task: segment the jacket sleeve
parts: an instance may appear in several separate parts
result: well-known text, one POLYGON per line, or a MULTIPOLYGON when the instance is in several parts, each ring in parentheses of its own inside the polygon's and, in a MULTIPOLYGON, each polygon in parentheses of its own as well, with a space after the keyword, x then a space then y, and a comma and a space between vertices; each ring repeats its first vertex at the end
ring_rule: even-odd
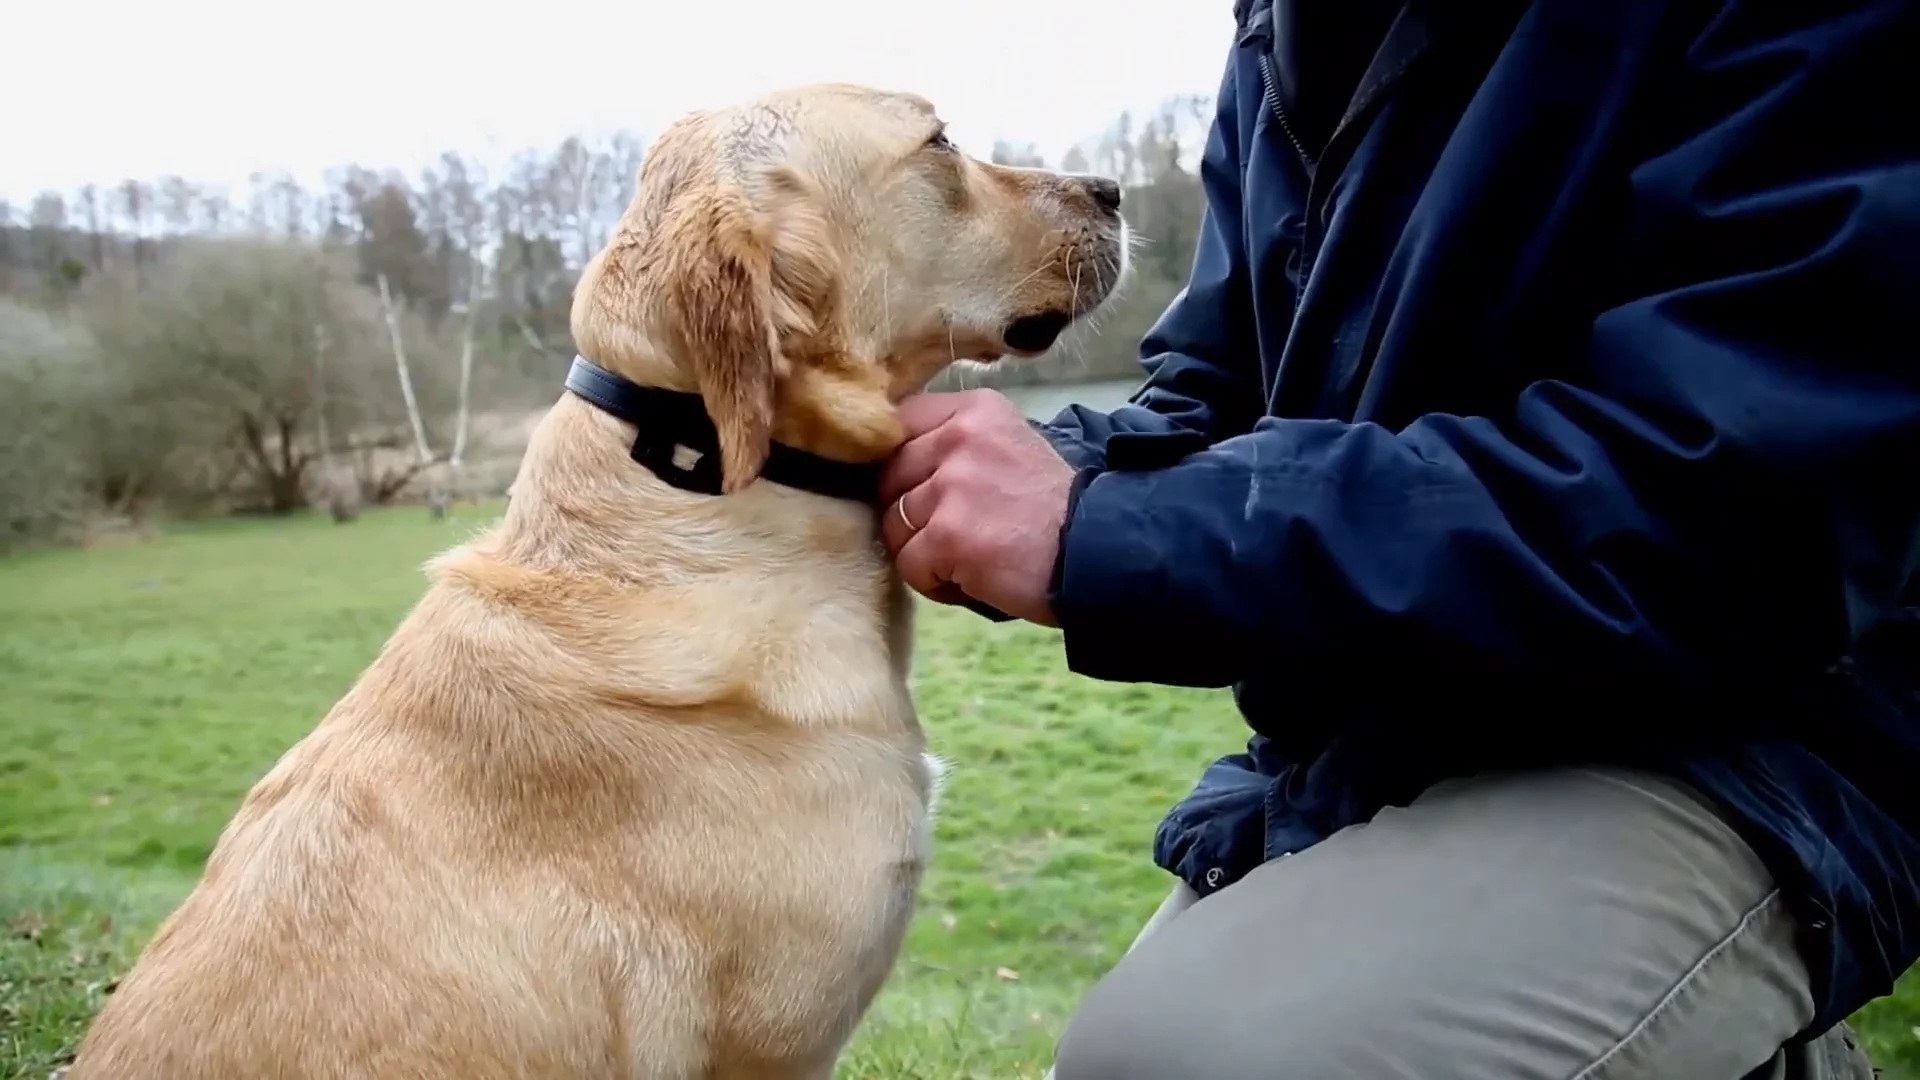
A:
POLYGON ((1193 266, 1187 284, 1143 339, 1140 351, 1148 379, 1127 405, 1108 414, 1075 404, 1036 428, 1076 467, 1105 466, 1107 441, 1115 432, 1196 435, 1210 441, 1247 431, 1259 414, 1259 378, 1250 322, 1252 307, 1242 235, 1238 96, 1234 63, 1228 63, 1199 168, 1205 203, 1193 266))
POLYGON ((1920 359, 1912 319, 1920 276, 1920 125, 1888 118, 1876 103, 1912 98, 1913 4, 1856 4, 1848 15, 1781 14, 1735 0, 1689 50, 1686 91, 1710 113, 1628 174, 1640 295, 1599 314, 1568 380, 1534 382, 1502 416, 1425 415, 1398 432, 1370 424, 1273 418, 1167 465, 1084 473, 1064 531, 1054 599, 1072 668, 1098 678, 1212 686, 1305 670, 1466 672, 1525 686, 1762 686, 1819 673, 1865 627, 1897 610, 1920 553, 1920 359))

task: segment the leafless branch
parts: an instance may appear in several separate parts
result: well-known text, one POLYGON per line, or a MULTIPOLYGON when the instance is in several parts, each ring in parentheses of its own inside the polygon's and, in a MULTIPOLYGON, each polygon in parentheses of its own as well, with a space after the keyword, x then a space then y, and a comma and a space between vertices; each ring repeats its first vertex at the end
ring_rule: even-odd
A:
POLYGON ((516 316, 515 321, 525 341, 538 353, 551 358, 556 357, 556 353, 545 344, 531 326, 522 317, 516 316))

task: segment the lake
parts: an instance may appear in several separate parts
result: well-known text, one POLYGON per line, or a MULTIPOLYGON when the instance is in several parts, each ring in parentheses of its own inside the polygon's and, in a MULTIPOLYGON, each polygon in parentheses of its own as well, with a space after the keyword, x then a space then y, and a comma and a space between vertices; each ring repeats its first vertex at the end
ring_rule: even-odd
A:
POLYGON ((1103 380, 1092 382, 1070 384, 1010 387, 1001 389, 1032 419, 1050 419, 1069 404, 1082 404, 1101 411, 1117 408, 1139 387, 1141 380, 1103 380))

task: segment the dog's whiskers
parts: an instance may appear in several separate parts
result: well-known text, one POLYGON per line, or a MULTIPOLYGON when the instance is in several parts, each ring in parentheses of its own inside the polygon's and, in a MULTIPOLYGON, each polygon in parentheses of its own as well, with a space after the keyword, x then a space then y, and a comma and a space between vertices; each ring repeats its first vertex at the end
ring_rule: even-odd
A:
POLYGON ((999 299, 1002 304, 1011 300, 1014 295, 1027 284, 1051 268, 1050 264, 1043 264, 1036 267, 1004 291, 999 299))

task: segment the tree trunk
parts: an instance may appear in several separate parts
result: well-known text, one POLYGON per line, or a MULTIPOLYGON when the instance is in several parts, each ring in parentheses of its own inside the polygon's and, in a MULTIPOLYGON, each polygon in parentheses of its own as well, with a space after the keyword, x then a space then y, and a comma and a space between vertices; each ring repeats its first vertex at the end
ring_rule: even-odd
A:
POLYGON ((276 515, 290 514, 307 506, 301 475, 297 472, 289 473, 276 472, 268 477, 267 491, 269 512, 276 515))
POLYGON ((334 465, 329 425, 328 426, 325 364, 329 340, 325 324, 315 323, 313 330, 313 371, 315 424, 319 455, 323 472, 327 474, 327 480, 331 484, 334 465))
POLYGON ((389 333, 402 394, 414 438, 418 460, 424 465, 434 458, 428 445, 406 358, 403 339, 396 309, 392 299, 386 275, 382 273, 377 278, 378 288, 389 333))
POLYGON ((452 448, 448 460, 448 473, 447 493, 450 497, 460 486, 470 423, 470 392, 473 361, 475 328, 481 291, 480 285, 482 274, 476 261, 469 266, 469 280, 466 312, 462 332, 456 417, 452 448))

